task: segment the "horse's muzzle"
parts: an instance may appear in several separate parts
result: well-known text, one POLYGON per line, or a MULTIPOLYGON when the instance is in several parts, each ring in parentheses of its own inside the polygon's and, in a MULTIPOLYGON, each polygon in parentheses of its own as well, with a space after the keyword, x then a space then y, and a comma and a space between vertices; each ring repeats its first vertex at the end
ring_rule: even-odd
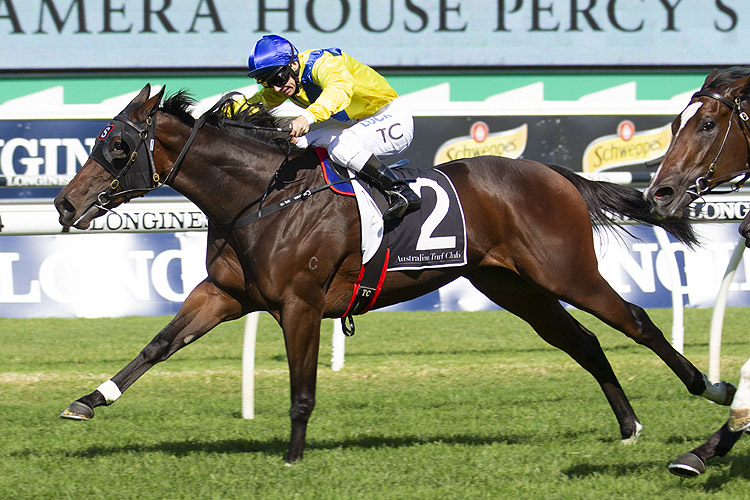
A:
POLYGON ((682 217, 685 207, 692 201, 692 197, 685 191, 680 195, 671 185, 666 185, 649 186, 644 193, 644 197, 651 207, 651 213, 658 218, 663 219, 678 218, 682 217))
POLYGON ((71 226, 74 220, 76 210, 72 203, 71 203, 64 197, 59 197, 54 200, 54 205, 59 215, 59 222, 62 226, 67 227, 71 226))
POLYGON ((94 205, 90 206, 83 214, 78 215, 78 211, 74 204, 69 201, 65 196, 59 196, 54 200, 54 205, 59 215, 59 222, 64 228, 75 227, 78 229, 86 229, 89 227, 91 220, 101 213, 100 208, 94 205))

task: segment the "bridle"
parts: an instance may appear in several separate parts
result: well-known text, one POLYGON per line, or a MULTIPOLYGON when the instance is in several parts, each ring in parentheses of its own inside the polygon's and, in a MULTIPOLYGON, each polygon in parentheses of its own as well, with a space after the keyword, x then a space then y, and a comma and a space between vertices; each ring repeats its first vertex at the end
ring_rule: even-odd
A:
POLYGON ((101 133, 92 149, 91 156, 114 178, 106 189, 97 195, 97 200, 92 206, 105 210, 110 210, 104 206, 111 201, 114 196, 126 196, 136 194, 143 194, 157 189, 169 183, 176 175, 199 130, 204 124, 209 116, 223 106, 237 93, 233 92, 225 95, 199 118, 195 122, 190 135, 167 175, 162 180, 156 169, 153 153, 156 140, 156 114, 159 109, 157 102, 142 122, 132 122, 129 117, 133 110, 142 104, 138 103, 129 106, 118 115, 113 120, 101 133), (118 165, 109 152, 109 141, 114 137, 119 137, 127 143, 131 152, 124 165, 118 165))
MULTIPOLYGON (((95 207, 104 211, 112 211, 106 206, 113 198, 124 196, 128 199, 157 189, 169 183, 177 174, 198 132, 209 117, 236 96, 239 92, 231 92, 221 97, 216 103, 196 120, 185 144, 166 176, 162 179, 157 171, 153 155, 156 139, 156 114, 159 109, 158 101, 143 121, 135 122, 129 119, 132 112, 143 104, 135 103, 130 105, 113 119, 103 130, 97 138, 90 157, 96 161, 114 178, 105 190, 99 193, 96 198, 83 213, 82 218, 90 208, 95 207), (129 147, 130 154, 127 159, 115 160, 109 151, 109 141, 115 137, 120 137, 129 147)), ((278 127, 266 127, 225 120, 239 126, 277 132, 289 131, 278 127)))
POLYGON ((163 185, 155 167, 153 156, 155 141, 156 117, 156 106, 152 110, 143 122, 135 123, 129 117, 132 108, 130 106, 114 118, 112 122, 104 128, 97 139, 91 153, 91 158, 95 160, 114 178, 106 189, 97 195, 97 201, 94 205, 101 209, 109 210, 103 206, 111 201, 113 195, 126 196, 133 193, 153 190, 163 185), (122 165, 122 159, 114 159, 109 150, 109 142, 117 136, 129 146, 130 154, 122 165), (116 192, 121 186, 123 190, 116 192))
POLYGON ((723 151, 733 124, 735 113, 739 119, 739 125, 746 143, 750 150, 750 145, 746 128, 750 128, 750 118, 746 112, 742 110, 742 97, 736 97, 732 100, 721 95, 717 92, 710 90, 700 90, 693 95, 691 100, 700 97, 706 97, 717 100, 731 109, 731 113, 729 118, 729 122, 720 146, 713 160, 709 165, 706 174, 697 178, 694 187, 685 191, 695 199, 699 198, 710 191, 715 187, 725 182, 727 182, 743 174, 745 175, 739 181, 735 182, 729 192, 733 192, 739 190, 744 183, 750 176, 750 170, 744 168, 738 172, 725 175, 719 178, 713 179, 719 159, 723 151))
MULTIPOLYGON (((162 180, 156 169, 153 153, 156 140, 156 114, 159 109, 157 102, 142 122, 133 122, 128 116, 143 103, 136 103, 129 106, 118 115, 113 120, 100 134, 89 156, 99 163, 114 178, 105 190, 99 193, 96 198, 73 225, 77 224, 90 208, 95 207, 104 211, 113 211, 107 205, 115 197, 145 194, 168 184, 177 174, 198 132, 208 118, 236 96, 240 92, 230 92, 222 97, 208 110, 197 119, 185 144, 166 176, 162 180), (114 137, 119 137, 128 144, 130 153, 124 165, 119 165, 109 152, 109 141, 114 137)), ((249 206, 258 205, 255 211, 246 215, 239 214, 236 218, 225 223, 210 221, 216 229, 228 230, 249 224, 298 202, 307 200, 311 195, 321 192, 335 184, 350 182, 347 178, 331 182, 313 189, 306 188, 301 192, 281 201, 265 207, 263 205, 272 188, 278 181, 279 173, 289 160, 291 151, 288 147, 285 151, 286 157, 268 185, 263 195, 249 206)), ((290 132, 289 128, 263 126, 224 118, 224 123, 235 127, 278 132, 290 132)))

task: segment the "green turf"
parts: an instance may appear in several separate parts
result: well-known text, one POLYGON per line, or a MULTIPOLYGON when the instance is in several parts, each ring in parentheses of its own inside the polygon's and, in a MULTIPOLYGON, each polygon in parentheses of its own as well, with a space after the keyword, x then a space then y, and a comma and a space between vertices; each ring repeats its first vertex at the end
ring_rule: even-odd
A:
MULTIPOLYGON (((169 318, 0 320, 0 494, 1 498, 172 499, 476 499, 745 498, 750 490, 750 438, 742 439, 728 456, 711 461, 706 475, 685 481, 667 473, 666 463, 704 441, 728 417, 728 410, 690 395, 653 353, 581 313, 575 313, 599 338, 645 429, 635 446, 620 445, 617 423, 595 381, 564 354, 545 344, 519 319, 500 311, 469 313, 370 313, 357 319, 357 335, 347 340, 345 369, 335 373, 330 368, 331 320, 324 323, 319 369, 317 407, 310 422, 305 459, 291 467, 283 466, 289 431, 289 396, 287 367, 281 333, 269 315, 261 316, 256 362, 256 419, 242 420, 240 389, 243 320, 226 324, 147 373, 111 407, 97 409, 95 419, 84 423, 57 418, 68 403, 87 393, 125 366, 169 318)), ((733 383, 750 351, 750 339, 744 329, 750 310, 729 308, 725 322, 722 375, 733 383)), ((686 310, 686 355, 700 368, 707 371, 709 310, 686 310)), ((649 314, 666 332, 670 332, 671 310, 652 310, 649 314)))

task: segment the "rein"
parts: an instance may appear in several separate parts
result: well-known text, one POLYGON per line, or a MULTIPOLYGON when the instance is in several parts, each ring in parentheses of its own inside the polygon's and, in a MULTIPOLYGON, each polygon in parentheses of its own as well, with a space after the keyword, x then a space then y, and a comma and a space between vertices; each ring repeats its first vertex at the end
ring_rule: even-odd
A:
POLYGON ((276 202, 266 207, 262 207, 263 201, 269 192, 271 187, 275 181, 272 180, 262 198, 258 209, 254 212, 225 223, 217 223, 211 222, 212 226, 219 230, 226 231, 245 226, 299 202, 307 200, 311 196, 327 189, 334 185, 351 181, 348 179, 342 179, 337 181, 328 183, 313 189, 308 188, 303 191, 285 199, 279 202, 276 202))
MULTIPOLYGON (((210 116, 221 108, 240 92, 230 92, 223 97, 197 119, 186 142, 166 176, 161 180, 156 168, 153 153, 156 137, 156 114, 159 106, 154 106, 142 124, 134 123, 129 119, 127 110, 113 119, 124 131, 129 129, 135 132, 139 140, 133 148, 125 166, 118 169, 106 151, 101 151, 106 148, 107 143, 103 142, 91 155, 99 163, 115 178, 105 190, 101 192, 90 206, 112 212, 105 205, 111 201, 113 197, 127 195, 134 193, 148 193, 168 184, 177 175, 182 164, 199 131, 210 116), (147 152, 145 168, 151 171, 151 185, 129 188, 124 181, 126 174, 135 166, 142 164, 143 160, 137 152, 144 146, 147 152), (116 192, 122 186, 123 190, 116 192)), ((286 157, 277 170, 261 198, 250 205, 260 204, 258 209, 254 212, 225 223, 216 223, 211 220, 211 225, 220 230, 229 230, 247 225, 279 211, 297 202, 304 201, 313 195, 337 184, 349 182, 349 179, 341 179, 312 189, 308 188, 301 192, 279 202, 274 203, 267 207, 262 206, 278 179, 279 172, 287 164, 291 150, 287 148, 286 157)), ((288 128, 261 126, 226 118, 222 121, 231 127, 276 132, 290 132, 288 128)), ((111 132, 108 126, 99 138, 105 139, 111 132)), ((131 138, 123 133, 123 141, 131 138)))
MULTIPOLYGON (((96 200, 90 206, 109 212, 113 211, 105 206, 113 197, 127 195, 134 193, 147 193, 155 190, 165 185, 175 177, 200 128, 204 125, 209 116, 220 108, 238 92, 234 92, 225 95, 199 118, 195 122, 192 130, 183 148, 165 178, 161 180, 156 170, 153 154, 156 138, 156 113, 158 109, 157 104, 152 108, 142 126, 129 120, 127 109, 112 120, 122 125, 124 130, 131 129, 136 132, 139 141, 133 149, 126 164, 120 169, 116 167, 106 151, 101 151, 106 148, 106 142, 95 146, 92 150, 91 156, 107 170, 115 178, 104 191, 98 194, 96 200), (147 167, 151 172, 151 179, 153 183, 149 186, 126 187, 124 179, 128 172, 142 161, 137 152, 141 147, 145 147, 147 152, 147 167), (116 192, 122 184, 124 190, 116 192)), ((101 136, 106 136, 104 131, 101 136)), ((122 139, 126 139, 125 133, 122 139)))
MULTIPOLYGON (((713 189, 710 182, 716 170, 717 164, 725 146, 734 121, 735 113, 738 116, 740 129, 747 145, 748 137, 745 128, 750 126, 748 122, 750 118, 747 113, 743 111, 741 107, 742 101, 741 97, 735 97, 733 101, 724 97, 715 91, 707 90, 699 90, 691 98, 706 97, 716 100, 729 107, 731 111, 728 125, 720 146, 713 160, 709 165, 706 175, 698 177, 695 182, 695 187, 686 191, 696 199, 701 197, 713 189)), ((733 192, 739 190, 747 179, 750 178, 750 171, 744 169, 736 173, 727 175, 717 179, 713 179, 714 187, 744 174, 742 179, 734 183, 733 187, 724 193, 733 192)))

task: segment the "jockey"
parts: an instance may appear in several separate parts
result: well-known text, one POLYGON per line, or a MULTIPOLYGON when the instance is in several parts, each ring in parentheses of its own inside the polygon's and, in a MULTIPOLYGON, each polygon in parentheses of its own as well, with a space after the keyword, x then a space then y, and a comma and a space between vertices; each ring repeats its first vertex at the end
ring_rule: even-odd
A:
POLYGON ((310 50, 300 53, 291 42, 277 35, 266 35, 257 42, 248 60, 249 76, 263 86, 254 96, 234 103, 236 107, 258 102, 269 108, 277 107, 288 99, 304 109, 301 114, 290 122, 292 140, 298 147, 318 146, 326 148, 333 161, 352 170, 386 194, 390 206, 383 215, 385 220, 400 218, 407 212, 418 208, 422 204, 418 195, 378 158, 401 153, 407 149, 413 138, 413 117, 397 98, 397 94, 380 74, 337 48, 310 50), (334 118, 339 122, 310 132, 310 125, 334 118))

